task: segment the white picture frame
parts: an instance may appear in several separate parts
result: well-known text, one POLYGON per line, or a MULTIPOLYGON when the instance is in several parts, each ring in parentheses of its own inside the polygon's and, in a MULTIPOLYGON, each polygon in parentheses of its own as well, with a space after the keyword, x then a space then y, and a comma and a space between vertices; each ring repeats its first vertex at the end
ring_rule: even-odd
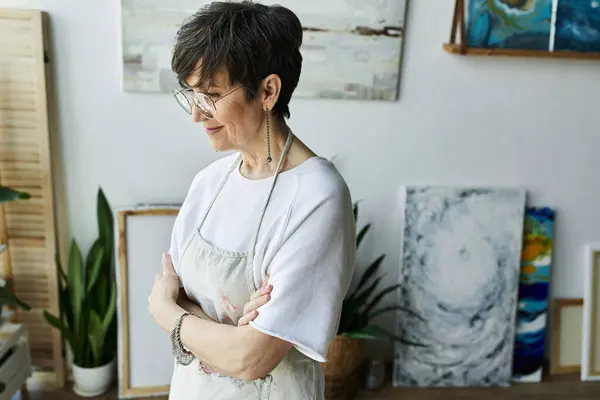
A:
POLYGON ((179 205, 146 205, 120 209, 116 212, 115 225, 116 272, 118 287, 118 379, 118 399, 144 398, 152 396, 166 396, 169 392, 174 363, 168 334, 157 325, 148 311, 148 299, 156 273, 161 269, 161 254, 169 250, 172 228, 180 207, 179 205))
POLYGON ((582 343, 581 376, 581 381, 600 381, 600 281, 600 242, 598 243, 590 243, 585 248, 584 296, 583 326, 582 343))

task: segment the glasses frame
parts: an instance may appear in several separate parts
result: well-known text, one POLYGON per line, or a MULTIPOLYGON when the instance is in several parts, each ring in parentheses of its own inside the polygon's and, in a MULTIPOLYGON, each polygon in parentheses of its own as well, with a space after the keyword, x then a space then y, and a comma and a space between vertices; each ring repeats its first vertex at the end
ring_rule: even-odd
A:
POLYGON ((188 115, 191 115, 194 107, 196 107, 203 116, 208 119, 211 119, 215 117, 217 113, 216 103, 244 86, 241 85, 236 87, 214 100, 206 94, 201 92, 195 92, 190 88, 183 88, 179 90, 172 89, 172 92, 176 100, 188 115), (180 94, 187 100, 187 107, 180 101, 178 97, 180 94), (208 106, 208 108, 201 105, 203 100, 208 106))

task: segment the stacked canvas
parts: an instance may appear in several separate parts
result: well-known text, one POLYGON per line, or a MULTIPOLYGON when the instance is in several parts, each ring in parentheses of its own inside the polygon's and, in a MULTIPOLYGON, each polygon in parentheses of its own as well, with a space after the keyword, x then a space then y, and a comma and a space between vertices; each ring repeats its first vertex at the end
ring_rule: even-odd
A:
POLYGON ((538 208, 532 207, 527 209, 525 218, 524 243, 521 261, 521 274, 519 292, 519 301, 517 315, 515 347, 513 367, 513 379, 518 382, 538 382, 542 380, 548 307, 548 299, 550 284, 550 270, 552 258, 554 211, 548 208, 538 208))

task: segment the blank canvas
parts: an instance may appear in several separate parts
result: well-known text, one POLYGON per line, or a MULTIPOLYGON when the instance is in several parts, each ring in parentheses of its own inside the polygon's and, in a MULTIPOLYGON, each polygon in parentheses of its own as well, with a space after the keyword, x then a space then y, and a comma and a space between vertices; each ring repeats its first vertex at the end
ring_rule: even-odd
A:
POLYGON ((178 207, 155 207, 150 206, 120 210, 117 215, 117 275, 119 279, 119 398, 128 398, 168 393, 174 360, 170 346, 169 334, 158 326, 148 310, 148 301, 155 275, 161 271, 161 254, 169 250, 171 233, 178 207))
POLYGON ((552 341, 551 368, 550 372, 552 375, 565 374, 575 374, 580 372, 581 368, 581 359, 583 328, 583 299, 554 299, 554 325, 552 341))
POLYGON ((581 379, 585 381, 600 381, 600 273, 600 243, 586 245, 586 263, 585 274, 583 278, 584 286, 584 314, 583 321, 581 379))

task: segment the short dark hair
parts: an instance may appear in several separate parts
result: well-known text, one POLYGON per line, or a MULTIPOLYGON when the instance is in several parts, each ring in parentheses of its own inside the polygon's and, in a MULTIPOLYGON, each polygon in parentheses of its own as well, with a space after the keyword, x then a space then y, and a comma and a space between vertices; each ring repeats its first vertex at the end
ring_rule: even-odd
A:
POLYGON ((278 100, 273 110, 274 117, 281 119, 290 117, 289 102, 300 78, 302 59, 300 51, 303 35, 302 26, 297 16, 289 9, 279 5, 267 6, 250 1, 232 2, 216 1, 202 8, 185 21, 178 31, 172 58, 172 68, 182 86, 187 86, 184 81, 193 74, 198 78, 197 87, 206 87, 214 85, 215 74, 219 71, 228 72, 230 84, 239 83, 245 88, 247 101, 254 101, 260 81, 270 74, 277 74, 281 80, 281 88, 278 100), (197 71, 197 64, 201 59, 201 68, 197 71))

